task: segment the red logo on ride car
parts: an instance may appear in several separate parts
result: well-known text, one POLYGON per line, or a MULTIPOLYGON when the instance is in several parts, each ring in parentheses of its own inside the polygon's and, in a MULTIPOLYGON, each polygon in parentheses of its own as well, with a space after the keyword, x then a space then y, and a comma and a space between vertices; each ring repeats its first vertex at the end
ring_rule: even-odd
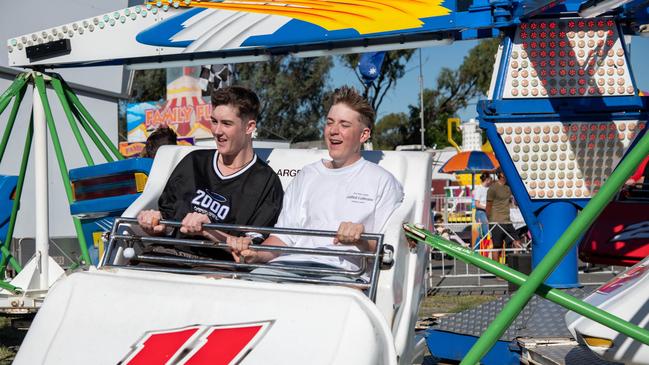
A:
POLYGON ((626 272, 600 287, 597 291, 603 294, 609 294, 626 283, 633 281, 640 278, 649 268, 648 266, 649 262, 648 262, 630 269, 626 272))
POLYGON ((133 350, 118 364, 127 365, 168 365, 172 364, 195 365, 209 364, 214 365, 225 365, 238 363, 249 354, 253 347, 264 335, 270 326, 272 322, 260 322, 231 325, 215 325, 211 326, 197 325, 174 329, 147 332, 136 344, 132 346, 133 350))

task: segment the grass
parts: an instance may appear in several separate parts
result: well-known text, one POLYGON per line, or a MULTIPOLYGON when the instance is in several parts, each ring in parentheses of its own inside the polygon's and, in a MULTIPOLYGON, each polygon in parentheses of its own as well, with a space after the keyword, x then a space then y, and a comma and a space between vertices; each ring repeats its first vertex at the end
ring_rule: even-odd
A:
POLYGON ((424 298, 420 306, 419 317, 429 317, 434 314, 449 313, 457 313, 469 309, 498 298, 498 296, 490 295, 447 295, 440 294, 436 295, 430 296, 424 298))
POLYGON ((26 331, 17 330, 11 327, 11 318, 0 316, 0 365, 7 365, 11 364, 16 353, 18 347, 25 337, 26 331))

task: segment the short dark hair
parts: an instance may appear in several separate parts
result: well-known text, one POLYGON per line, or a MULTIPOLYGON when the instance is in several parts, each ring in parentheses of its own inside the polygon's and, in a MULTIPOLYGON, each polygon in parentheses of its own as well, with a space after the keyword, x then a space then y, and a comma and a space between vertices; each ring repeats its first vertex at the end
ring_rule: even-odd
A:
POLYGON ((177 136, 174 130, 166 126, 158 128, 150 134, 146 141, 145 146, 141 154, 141 157, 154 158, 159 148, 164 145, 177 145, 177 136))
POLYGON ((492 177, 491 174, 487 173, 488 172, 484 172, 480 175, 480 179, 482 183, 483 182, 486 180, 491 178, 492 177))
POLYGON ((230 86, 217 89, 212 92, 211 102, 213 108, 222 105, 231 105, 237 109, 239 117, 246 120, 257 120, 260 109, 260 102, 258 97, 255 92, 247 88, 239 86, 230 86))
POLYGON ((374 110, 367 100, 357 92, 355 88, 347 86, 343 86, 340 88, 335 89, 331 97, 331 102, 330 106, 333 106, 337 104, 344 104, 360 114, 360 120, 364 125, 371 130, 373 127, 376 114, 374 110))

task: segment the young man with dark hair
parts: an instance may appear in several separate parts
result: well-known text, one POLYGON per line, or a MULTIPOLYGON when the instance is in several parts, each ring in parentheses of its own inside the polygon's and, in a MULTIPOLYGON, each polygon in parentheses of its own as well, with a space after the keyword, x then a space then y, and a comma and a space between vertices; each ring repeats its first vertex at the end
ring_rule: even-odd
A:
POLYGON ((145 146, 140 156, 141 157, 150 158, 154 158, 159 148, 164 145, 177 145, 177 135, 174 130, 166 126, 158 128, 150 134, 146 141, 145 146))
MULTIPOLYGON (((279 227, 337 231, 336 238, 298 236, 279 234, 273 234, 264 241, 262 245, 358 251, 374 250, 377 242, 360 240, 362 232, 380 233, 389 217, 403 200, 403 190, 400 184, 390 173, 379 166, 362 158, 361 147, 370 137, 375 115, 370 105, 353 88, 343 87, 334 92, 324 129, 324 137, 331 160, 318 161, 304 167, 287 188, 281 213, 277 223, 279 227)), ((235 261, 248 262, 293 263, 299 265, 331 267, 347 270, 358 270, 359 263, 343 257, 296 254, 278 256, 275 252, 249 250, 250 239, 242 237, 233 237, 228 239, 235 261)), ((292 275, 287 272, 280 271, 279 275, 292 275)))
MULTIPOLYGON (((140 225, 147 232, 155 235, 164 234, 168 229, 159 222, 163 219, 183 222, 179 232, 186 235, 202 235, 216 241, 225 240, 229 235, 223 232, 203 230, 203 224, 212 223, 221 223, 260 226, 274 226, 282 205, 283 190, 279 178, 271 168, 254 153, 252 146, 252 134, 256 127, 256 121, 259 111, 259 101, 255 93, 245 88, 235 86, 217 89, 212 96, 211 130, 217 146, 217 150, 201 150, 193 151, 181 160, 170 176, 158 202, 159 210, 148 210, 140 212, 137 217, 140 225)), ((230 253, 224 252, 219 259, 232 259, 230 253)))

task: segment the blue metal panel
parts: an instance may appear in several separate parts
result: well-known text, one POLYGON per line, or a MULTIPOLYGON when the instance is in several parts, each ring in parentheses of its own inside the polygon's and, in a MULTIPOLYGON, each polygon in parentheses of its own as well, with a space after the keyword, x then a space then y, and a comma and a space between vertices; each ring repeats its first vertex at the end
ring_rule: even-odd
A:
MULTIPOLYGON (((538 98, 503 99, 505 75, 509 67, 511 49, 514 32, 507 30, 508 36, 502 42, 502 56, 498 67, 495 88, 492 92, 494 100, 480 101, 478 107, 480 126, 484 129, 505 174, 514 196, 521 209, 522 214, 532 234, 534 247, 534 263, 538 263, 577 214, 577 209, 586 205, 589 199, 585 198, 561 199, 531 199, 524 184, 519 175, 502 138, 497 131, 494 123, 549 122, 591 122, 633 120, 647 120, 647 112, 649 105, 649 98, 637 96, 625 96, 538 98)), ((576 250, 573 250, 546 282, 551 286, 568 287, 577 285, 577 269, 576 250)), ((559 11, 577 11, 581 1, 568 1, 551 9, 546 14, 555 13, 559 11)), ((624 48, 624 38, 620 40, 624 48)), ((628 56, 626 60, 628 66, 628 56)))
MULTIPOLYGON (((94 233, 109 231, 115 218, 120 216, 140 194, 128 194, 117 196, 77 201, 70 204, 70 211, 72 215, 80 217, 83 233, 87 243, 90 257, 94 265, 98 263, 100 246, 95 244, 94 233)), ((73 169, 68 172, 72 182, 87 179, 91 179, 126 173, 133 173, 140 172, 148 175, 154 160, 147 158, 135 158, 96 165, 92 166, 73 169)), ((115 187, 115 183, 110 182, 93 186, 85 187, 85 193, 115 187)))
POLYGON ((117 213, 121 214, 140 194, 129 194, 127 195, 103 198, 73 202, 70 206, 70 211, 72 215, 91 214, 95 215, 100 214, 112 214, 117 213))
POLYGON ((640 110, 646 110, 649 105, 649 98, 637 96, 614 96, 616 97, 586 98, 577 97, 573 98, 536 98, 511 100, 482 100, 478 105, 479 112, 482 111, 486 117, 493 115, 505 116, 514 115, 520 116, 524 114, 531 117, 540 117, 532 114, 548 114, 557 115, 564 118, 586 117, 589 115, 598 115, 616 113, 620 113, 625 112, 620 117, 625 118, 628 112, 636 112, 640 110))
MULTIPOLYGON (((11 196, 15 189, 18 181, 18 176, 0 176, 0 246, 3 246, 8 231, 10 218, 14 203, 14 201, 11 196)), ((2 252, 0 252, 0 259, 2 256, 2 252)))
MULTIPOLYGON (((578 210, 576 206, 569 202, 563 201, 548 203, 544 208, 539 211, 538 218, 539 222, 542 227, 542 241, 533 240, 532 245, 532 260, 533 268, 537 266, 552 248, 554 244, 577 216, 578 210)), ((580 286, 579 282, 577 269, 578 265, 577 254, 577 245, 574 245, 561 262, 546 280, 547 284, 555 287, 566 288, 580 286)))
POLYGON ((523 1, 520 7, 521 14, 519 15, 522 17, 531 17, 541 12, 545 12, 554 7, 564 2, 564 0, 527 0, 523 1))
MULTIPOLYGON (((425 332, 426 341, 431 354, 439 358, 449 360, 460 361, 473 345, 474 345, 478 338, 473 336, 454 333, 431 329, 425 332)), ((518 347, 509 342, 503 341, 498 341, 486 355, 482 358, 481 363, 485 365, 516 365, 520 364, 520 355, 516 351, 518 347)))
POLYGON ((495 65, 497 68, 496 80, 493 92, 493 97, 496 101, 502 99, 503 88, 504 88, 503 82, 505 81, 509 56, 511 51, 511 46, 512 42, 510 37, 505 37, 501 43, 502 51, 499 65, 495 65))
POLYGON ((72 169, 69 172, 69 177, 72 182, 83 179, 92 178, 117 174, 125 172, 143 172, 148 174, 151 168, 154 159, 146 158, 134 158, 132 159, 128 159, 91 166, 72 169))

